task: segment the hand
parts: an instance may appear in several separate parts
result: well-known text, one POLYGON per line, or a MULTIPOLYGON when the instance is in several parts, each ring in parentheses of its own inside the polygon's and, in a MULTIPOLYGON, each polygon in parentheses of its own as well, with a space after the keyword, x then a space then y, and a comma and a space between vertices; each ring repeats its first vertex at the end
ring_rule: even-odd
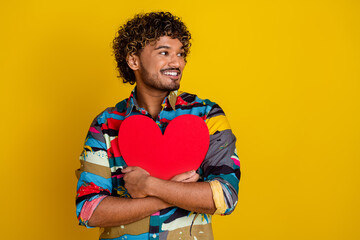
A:
POLYGON ((146 192, 146 182, 150 175, 147 171, 139 167, 127 167, 121 171, 125 174, 124 175, 123 179, 125 182, 125 187, 132 198, 143 198, 149 196, 146 192))
POLYGON ((197 182, 200 177, 199 174, 197 174, 195 170, 192 170, 187 172, 179 174, 170 179, 171 181, 182 182, 197 182))

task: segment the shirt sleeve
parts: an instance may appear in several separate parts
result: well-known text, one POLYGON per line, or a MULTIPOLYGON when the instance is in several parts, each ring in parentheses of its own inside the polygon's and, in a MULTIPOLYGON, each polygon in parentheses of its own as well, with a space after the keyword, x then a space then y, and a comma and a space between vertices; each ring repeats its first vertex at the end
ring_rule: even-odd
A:
POLYGON ((203 180, 209 182, 212 190, 214 202, 217 210, 216 210, 215 214, 226 215, 232 213, 238 201, 239 182, 241 173, 240 172, 240 163, 237 155, 235 143, 236 143, 236 138, 232 132, 227 119, 222 109, 216 104, 212 106, 212 107, 205 121, 208 127, 210 135, 210 143, 208 152, 202 164, 203 174, 202 172, 203 180))
POLYGON ((102 128, 105 123, 98 122, 101 118, 101 114, 95 118, 91 125, 86 138, 83 151, 80 156, 80 168, 76 170, 76 175, 78 179, 76 201, 76 212, 79 223, 81 225, 91 228, 88 224, 88 222, 99 203, 105 198, 111 194, 112 187, 111 174, 108 157, 106 140, 102 131, 102 128))

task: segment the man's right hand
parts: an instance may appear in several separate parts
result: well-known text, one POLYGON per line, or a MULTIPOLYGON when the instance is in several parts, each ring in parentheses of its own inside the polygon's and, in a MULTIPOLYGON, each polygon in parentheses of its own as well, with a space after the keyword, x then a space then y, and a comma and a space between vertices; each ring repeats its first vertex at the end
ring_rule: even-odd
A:
POLYGON ((197 182, 200 177, 199 174, 197 174, 195 170, 192 170, 187 172, 179 174, 175 176, 170 179, 171 181, 180 182, 197 182))

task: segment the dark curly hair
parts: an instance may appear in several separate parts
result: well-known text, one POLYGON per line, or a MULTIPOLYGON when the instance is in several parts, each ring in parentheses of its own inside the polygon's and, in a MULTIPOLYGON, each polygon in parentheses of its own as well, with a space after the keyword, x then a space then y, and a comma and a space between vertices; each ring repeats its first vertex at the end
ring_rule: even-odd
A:
POLYGON ((186 56, 189 54, 191 43, 190 44, 191 35, 187 28, 180 18, 175 16, 168 12, 150 12, 152 13, 138 14, 132 19, 118 29, 117 35, 113 41, 113 50, 117 64, 117 68, 120 74, 119 77, 122 78, 124 83, 129 82, 132 86, 135 82, 135 76, 133 70, 128 65, 126 59, 129 54, 140 54, 142 49, 150 42, 158 40, 161 36, 167 36, 178 39, 183 45, 185 61, 186 61, 186 56))

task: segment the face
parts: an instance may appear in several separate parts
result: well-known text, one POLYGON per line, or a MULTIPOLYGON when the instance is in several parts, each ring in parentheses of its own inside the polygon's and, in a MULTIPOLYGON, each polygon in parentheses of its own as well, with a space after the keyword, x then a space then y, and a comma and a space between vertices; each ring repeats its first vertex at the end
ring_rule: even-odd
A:
POLYGON ((185 64, 183 45, 178 39, 173 39, 167 36, 162 36, 158 41, 147 44, 138 57, 139 64, 138 70, 138 74, 135 73, 137 84, 143 84, 155 90, 164 91, 170 91, 177 90, 180 86, 180 82, 185 64))

